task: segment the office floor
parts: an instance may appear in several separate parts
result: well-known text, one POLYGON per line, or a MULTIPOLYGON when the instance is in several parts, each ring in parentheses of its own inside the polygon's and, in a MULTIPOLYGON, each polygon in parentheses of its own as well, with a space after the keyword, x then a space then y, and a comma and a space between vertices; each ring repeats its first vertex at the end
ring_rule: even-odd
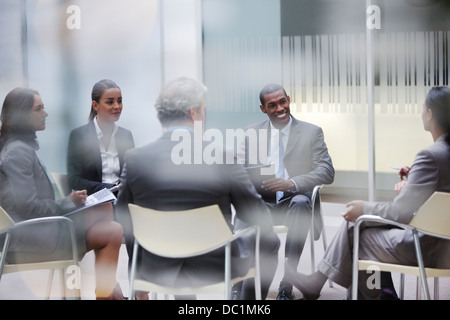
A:
MULTIPOLYGON (((0 284, 0 300, 37 300, 44 299, 49 272, 45 270, 41 271, 30 271, 3 275, 0 284)), ((95 300, 94 254, 89 252, 80 263, 81 273, 81 294, 83 300, 95 300)), ((331 240, 337 228, 342 221, 340 213, 344 208, 344 204, 331 203, 323 202, 323 210, 327 243, 331 240)), ((124 246, 122 246, 120 254, 119 268, 117 274, 118 280, 125 295, 128 295, 128 282, 127 265, 128 257, 124 246)), ((319 300, 341 300, 346 298, 346 290, 338 285, 334 284, 331 288, 328 283, 324 286, 319 300)), ((311 273, 311 257, 309 243, 306 243, 298 269, 301 273, 311 273)), ((416 277, 406 275, 405 278, 405 300, 416 300, 416 277)), ((283 274, 280 264, 269 292, 268 300, 275 300, 278 293, 278 286, 283 274)), ((440 288, 439 292, 440 296, 440 300, 450 300, 450 278, 442 278, 439 283, 440 288)), ((315 264, 319 261, 323 254, 322 238, 315 242, 315 264)), ((51 299, 60 299, 60 282, 59 277, 55 277, 51 299)), ((222 299, 221 295, 200 295, 197 299, 206 300, 211 300, 222 299)), ((394 283, 398 292, 399 274, 393 274, 394 283)), ((295 295, 298 300, 302 297, 300 291, 294 290, 295 295)), ((280 234, 280 238, 284 249, 284 234, 280 234)), ((430 288, 430 292, 433 292, 433 281, 429 280, 430 288)), ((283 250, 280 248, 280 263, 283 258, 283 250)), ((156 297, 162 299, 161 294, 156 297)))

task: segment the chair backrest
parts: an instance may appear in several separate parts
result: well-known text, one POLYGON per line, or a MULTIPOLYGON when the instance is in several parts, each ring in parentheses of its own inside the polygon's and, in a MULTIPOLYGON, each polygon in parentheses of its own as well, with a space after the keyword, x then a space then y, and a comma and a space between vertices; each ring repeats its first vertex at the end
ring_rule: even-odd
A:
POLYGON ((423 232, 444 237, 450 238, 450 193, 442 192, 434 192, 430 197, 418 210, 415 214, 409 225, 423 232))
POLYGON ((51 172, 51 174, 55 182, 61 197, 65 197, 66 196, 71 192, 71 188, 69 186, 67 175, 67 174, 58 173, 54 172, 51 172))
POLYGON ((133 233, 135 238, 143 248, 153 253, 161 256, 173 258, 178 257, 185 257, 204 253, 227 242, 233 235, 218 205, 207 206, 194 209, 179 211, 161 211, 143 207, 133 204, 129 204, 129 207, 133 225, 133 233))
POLYGON ((7 212, 0 206, 0 231, 2 231, 14 225, 14 222, 7 212))

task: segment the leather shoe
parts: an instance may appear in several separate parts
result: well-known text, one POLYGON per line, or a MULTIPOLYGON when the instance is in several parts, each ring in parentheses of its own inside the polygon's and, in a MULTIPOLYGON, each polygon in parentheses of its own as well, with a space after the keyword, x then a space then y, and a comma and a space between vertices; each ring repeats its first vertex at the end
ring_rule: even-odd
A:
POLYGON ((386 289, 381 289, 380 300, 400 300, 400 299, 397 295, 394 288, 394 290, 392 290, 385 288, 386 289))
POLYGON ((242 293, 238 290, 232 290, 231 293, 231 300, 240 300, 240 293, 242 293))
POLYGON ((234 284, 231 289, 231 300, 240 300, 241 296, 241 294, 243 283, 241 282, 237 282, 239 283, 234 284))
POLYGON ((276 300, 294 300, 295 298, 295 296, 293 292, 292 287, 291 288, 287 287, 281 287, 277 296, 276 300))

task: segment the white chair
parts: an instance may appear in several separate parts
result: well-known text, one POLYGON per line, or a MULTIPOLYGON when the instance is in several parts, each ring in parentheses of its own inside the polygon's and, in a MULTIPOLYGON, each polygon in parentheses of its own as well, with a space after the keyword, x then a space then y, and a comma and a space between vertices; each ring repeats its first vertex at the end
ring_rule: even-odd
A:
MULTIPOLYGON (((68 218, 60 216, 44 217, 31 219, 15 223, 12 219, 2 207, 0 207, 0 234, 6 234, 4 243, 0 259, 0 281, 3 274, 34 270, 44 270, 49 269, 50 271, 46 293, 46 298, 49 299, 51 291, 54 274, 54 269, 59 269, 61 277, 61 295, 64 300, 67 296, 65 276, 64 276, 66 269, 72 266, 78 266, 78 260, 77 245, 75 236, 75 232, 72 220, 68 218), (13 230, 22 228, 31 225, 51 223, 55 223, 57 222, 61 222, 66 226, 71 238, 72 255, 72 259, 37 262, 33 263, 8 263, 6 259, 12 235, 11 233, 13 230)), ((75 288, 74 297, 80 299, 80 292, 79 288, 75 288)), ((75 272, 80 272, 76 268, 75 272)))
POLYGON ((54 180, 59 194, 61 198, 63 198, 69 194, 70 194, 71 190, 69 186, 67 175, 62 173, 51 172, 51 176, 52 176, 54 180))
MULTIPOLYGON (((310 240, 311 262, 311 272, 314 272, 316 270, 315 257, 315 241, 319 240, 322 234, 323 248, 325 252, 327 245, 326 235, 324 228, 324 222, 321 205, 321 200, 320 191, 323 187, 323 185, 318 185, 314 187, 311 198, 312 210, 312 214, 310 230, 310 240), (319 230, 316 229, 316 219, 320 219, 319 223, 319 230), (316 235, 316 231, 318 232, 316 235)), ((277 233, 287 233, 288 229, 288 225, 274 225, 274 231, 277 233)), ((333 287, 331 279, 328 286, 333 287)))
POLYGON ((362 215, 355 221, 354 230, 353 264, 352 275, 352 299, 357 300, 358 282, 358 271, 376 268, 380 271, 397 272, 402 274, 400 288, 401 290, 400 297, 403 298, 403 280, 404 274, 410 274, 419 277, 424 293, 425 299, 430 300, 430 295, 428 287, 427 277, 435 278, 434 285, 434 299, 439 299, 438 295, 439 291, 438 280, 439 277, 450 277, 450 269, 441 269, 425 267, 423 262, 418 233, 424 233, 432 236, 450 240, 450 193, 438 192, 434 192, 430 198, 418 209, 413 218, 408 224, 403 224, 376 216, 370 215, 362 215), (371 221, 396 226, 412 232, 417 259, 417 266, 402 265, 369 260, 359 260, 359 244, 360 224, 366 221, 371 221))
POLYGON ((232 285, 245 279, 254 278, 256 299, 261 300, 261 289, 259 263, 259 240, 260 236, 258 227, 250 227, 239 231, 233 234, 225 220, 220 208, 216 205, 181 211, 160 211, 129 204, 133 227, 133 232, 135 239, 130 276, 130 289, 129 296, 132 300, 136 290, 169 295, 184 295, 207 294, 215 293, 224 295, 225 299, 230 299, 232 285), (136 278, 136 272, 138 257, 139 246, 159 256, 170 258, 184 258, 202 255, 220 248, 225 247, 224 264, 225 275, 223 281, 206 286, 194 288, 186 287, 178 288, 163 286, 147 281, 136 278), (231 243, 250 232, 256 232, 255 243, 255 264, 244 277, 231 278, 231 243))

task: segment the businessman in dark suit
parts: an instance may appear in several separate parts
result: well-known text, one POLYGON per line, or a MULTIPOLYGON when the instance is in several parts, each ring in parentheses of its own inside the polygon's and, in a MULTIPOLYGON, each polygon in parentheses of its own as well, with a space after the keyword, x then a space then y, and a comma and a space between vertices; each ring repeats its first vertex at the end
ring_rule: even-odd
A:
MULTIPOLYGON (((159 139, 144 146, 127 152, 122 173, 117 204, 119 219, 124 226, 129 256, 131 257, 132 230, 128 207, 128 203, 161 210, 180 210, 218 204, 231 228, 239 228, 251 225, 259 225, 261 232, 261 270, 262 298, 266 297, 278 264, 279 240, 274 232, 270 211, 253 186, 242 164, 226 162, 226 150, 223 147, 222 161, 210 163, 205 147, 202 130, 197 130, 205 121, 205 99, 206 87, 197 81, 186 78, 179 78, 168 84, 163 88, 155 105, 159 119, 165 131, 159 139), (232 222, 232 205, 236 211, 232 222), (180 151, 183 144, 185 149, 180 151)), ((193 286, 200 284, 193 279, 201 278, 203 284, 223 278, 223 253, 219 252, 186 259, 168 259, 145 252, 142 256, 140 276, 157 282, 162 285, 193 286)), ((248 239, 232 249, 232 274, 245 274, 254 258, 248 239)), ((254 299, 253 279, 244 283, 241 299, 254 299)))
MULTIPOLYGON (((260 110, 268 116, 268 120, 258 123, 248 128, 246 142, 240 154, 244 159, 246 166, 273 163, 275 167, 276 177, 264 180, 262 187, 265 191, 270 191, 276 194, 276 198, 267 202, 271 206, 272 216, 275 224, 284 224, 288 226, 285 253, 285 268, 296 270, 310 228, 312 191, 316 185, 325 184, 331 184, 334 180, 335 171, 324 138, 323 130, 316 125, 295 119, 290 113, 290 98, 283 87, 277 84, 268 84, 260 92, 260 110), (269 156, 264 159, 259 158, 262 146, 269 156), (253 164, 252 159, 257 159, 253 164), (250 139, 256 137, 256 141, 250 139)), ((295 298, 292 289, 292 284, 283 279, 280 284, 277 300, 291 300, 295 298)))

